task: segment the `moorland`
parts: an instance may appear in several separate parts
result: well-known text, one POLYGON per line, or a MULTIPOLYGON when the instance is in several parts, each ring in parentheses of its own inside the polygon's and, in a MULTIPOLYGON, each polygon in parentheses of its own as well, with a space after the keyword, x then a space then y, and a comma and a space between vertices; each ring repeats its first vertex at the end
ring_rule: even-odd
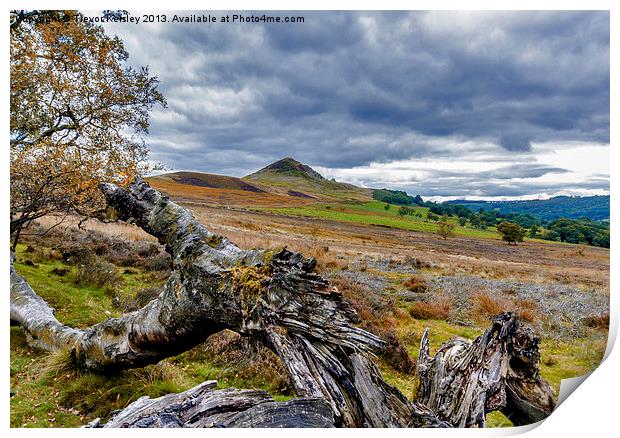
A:
MULTIPOLYGON (((388 340, 388 349, 378 360, 383 376, 410 397, 416 392, 415 362, 423 329, 430 328, 431 351, 453 337, 475 338, 487 327, 493 316, 502 311, 513 311, 541 336, 541 372, 558 394, 561 380, 587 373, 599 364, 606 347, 609 316, 609 249, 601 247, 546 240, 535 236, 511 246, 502 240, 494 225, 479 227, 452 215, 443 219, 454 226, 451 236, 437 235, 438 225, 428 205, 411 204, 403 215, 400 205, 377 200, 372 190, 330 180, 295 160, 285 158, 243 178, 180 171, 147 179, 152 186, 193 211, 196 218, 216 234, 225 236, 243 248, 288 248, 316 258, 319 272, 342 292, 359 314, 362 327, 388 340)), ((20 327, 11 327, 11 426, 79 426, 97 417, 104 418, 142 395, 156 396, 184 390, 207 379, 216 379, 221 387, 263 388, 282 401, 293 396, 290 384, 276 356, 267 349, 231 332, 221 332, 192 350, 144 368, 122 372, 111 377, 71 369, 61 354, 49 354, 30 349, 20 327)), ((42 218, 17 247, 15 268, 54 309, 60 321, 80 328, 137 309, 157 296, 170 271, 170 257, 156 240, 134 226, 123 223, 102 223, 92 220, 79 225, 79 218, 66 218, 61 225, 47 231, 57 218, 42 218)), ((510 426, 510 420, 496 411, 488 418, 491 426, 510 426)))

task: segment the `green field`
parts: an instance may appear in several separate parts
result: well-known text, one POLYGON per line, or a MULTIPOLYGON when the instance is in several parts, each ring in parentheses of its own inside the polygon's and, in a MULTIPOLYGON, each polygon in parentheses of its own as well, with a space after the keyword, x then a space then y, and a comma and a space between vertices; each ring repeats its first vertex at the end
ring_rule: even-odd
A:
MULTIPOLYGON (((364 203, 338 203, 320 204, 298 207, 274 208, 253 208, 253 210, 296 216, 318 218, 363 224, 383 226, 413 231, 434 233, 438 230, 436 223, 427 219, 428 208, 422 207, 409 207, 415 211, 414 215, 399 216, 398 212, 399 206, 392 205, 389 210, 384 210, 385 203, 377 200, 364 203), (419 213, 421 217, 415 216, 415 213, 419 213)), ((499 236, 494 227, 483 230, 467 227, 458 226, 456 218, 449 218, 448 222, 456 224, 454 231, 457 236, 473 237, 499 240, 499 236)))

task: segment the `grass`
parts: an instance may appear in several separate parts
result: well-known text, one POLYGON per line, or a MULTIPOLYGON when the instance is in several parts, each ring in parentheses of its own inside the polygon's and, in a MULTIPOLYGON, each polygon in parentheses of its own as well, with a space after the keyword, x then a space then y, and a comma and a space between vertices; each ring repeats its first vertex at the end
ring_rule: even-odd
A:
POLYGON ((569 343, 546 339, 542 340, 541 345, 541 355, 542 359, 541 370, 541 374, 550 384, 556 393, 559 394, 559 388, 562 379, 571 378, 583 375, 597 368, 601 362, 605 351, 607 340, 607 331, 601 330, 595 338, 590 338, 576 339, 569 343))
MULTIPOLYGON (((414 215, 399 216, 397 206, 393 206, 388 210, 384 210, 385 203, 378 201, 373 201, 362 203, 352 203, 318 204, 295 207, 256 207, 252 210, 263 211, 279 214, 326 219, 340 221, 382 226, 419 232, 437 233, 437 224, 426 219, 429 210, 424 207, 411 207, 414 211, 414 215), (418 212, 422 217, 414 216, 418 212)), ((493 227, 483 230, 456 225, 454 232, 458 236, 481 238, 499 240, 499 236, 493 227)), ((456 218, 449 218, 448 222, 457 224, 456 218)))
MULTIPOLYGON (((114 295, 105 287, 97 287, 85 285, 76 286, 75 281, 79 268, 54 259, 41 259, 41 255, 35 256, 26 252, 27 245, 19 244, 16 250, 16 258, 15 267, 18 272, 27 279, 32 288, 56 310, 56 317, 64 323, 78 327, 86 327, 100 321, 102 316, 115 317, 121 316, 122 312, 114 307, 112 303, 114 295), (65 275, 58 275, 53 272, 67 271, 65 275)), ((163 280, 154 280, 153 274, 140 271, 134 268, 117 268, 120 278, 120 285, 115 291, 117 295, 122 296, 134 295, 140 290, 144 288, 163 285, 163 280)))

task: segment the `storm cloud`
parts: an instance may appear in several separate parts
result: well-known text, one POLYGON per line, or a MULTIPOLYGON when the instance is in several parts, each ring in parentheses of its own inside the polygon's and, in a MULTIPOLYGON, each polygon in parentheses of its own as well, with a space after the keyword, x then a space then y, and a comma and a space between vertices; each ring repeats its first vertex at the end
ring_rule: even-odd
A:
MULTIPOLYGON (((294 12, 265 12, 272 16, 304 16, 304 23, 205 23, 111 24, 105 27, 124 41, 133 65, 149 65, 151 73, 158 76, 170 107, 153 111, 149 138, 153 158, 173 169, 244 175, 287 155, 350 181, 372 185, 384 183, 431 196, 472 195, 517 196, 568 191, 591 193, 608 190, 608 179, 591 177, 565 163, 541 161, 539 153, 553 151, 558 157, 575 146, 609 148, 609 14, 605 12, 294 12), (381 163, 409 167, 395 178, 388 173, 370 178, 363 171, 381 163), (426 174, 427 181, 415 181, 416 168, 427 159, 439 164, 426 174), (443 168, 442 163, 498 163, 494 168, 443 168), (561 180, 550 179, 550 175, 562 176, 561 180)), ((607 174, 605 162, 596 173, 607 174)), ((216 12, 218 19, 228 13, 216 12)))

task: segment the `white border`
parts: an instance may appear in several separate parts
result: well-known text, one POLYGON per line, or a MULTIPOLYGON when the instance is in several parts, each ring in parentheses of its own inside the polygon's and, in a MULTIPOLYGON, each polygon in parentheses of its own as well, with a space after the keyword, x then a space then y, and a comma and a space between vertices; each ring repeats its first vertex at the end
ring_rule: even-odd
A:
MULTIPOLYGON (((537 427, 477 430, 431 430, 425 429, 384 431, 340 429, 335 432, 323 429, 318 433, 345 435, 356 433, 364 435, 380 433, 433 436, 495 436, 512 435, 528 431, 528 437, 546 437, 550 434, 560 436, 609 436, 616 419, 616 398, 620 391, 619 377, 620 359, 616 349, 612 350, 618 327, 618 274, 615 239, 618 234, 617 214, 618 205, 614 198, 619 191, 617 180, 614 175, 620 154, 611 147, 611 219, 613 240, 611 255, 611 326, 605 361, 558 408, 550 417, 537 427)), ((86 7, 90 9, 168 9, 224 10, 244 9, 257 10, 277 9, 284 10, 393 10, 416 9, 455 10, 525 10, 611 10, 611 78, 618 77, 617 59, 618 27, 618 2, 599 0, 582 1, 570 0, 541 0, 501 1, 479 0, 466 2, 460 1, 420 0, 416 1, 386 0, 380 2, 366 0, 352 1, 300 0, 293 4, 289 1, 275 0, 254 1, 236 0, 209 2, 190 0, 177 0, 173 2, 117 0, 93 3, 73 0, 61 1, 13 1, 13 8, 40 9, 78 9, 86 7)), ((304 430, 218 430, 187 430, 184 434, 248 435, 283 436, 293 433, 300 436, 314 436, 318 431, 304 430)), ((6 329, 2 332, 3 352, 2 372, 5 377, 5 396, 1 399, 3 416, 0 424, 3 429, 9 429, 9 331, 7 322, 6 329)), ((8 96, 9 85, 8 40, 8 18, 5 14, 5 28, 2 34, 3 43, 0 47, 4 64, 4 85, 1 90, 4 106, 3 129, 8 138, 9 127, 8 96)), ((42 433, 47 437, 81 434, 87 431, 76 429, 10 429, 9 434, 29 436, 42 433)), ((0 207, 4 216, 8 217, 9 193, 9 160, 5 154, 6 159, 0 161, 5 180, 0 189, 0 207)), ((618 88, 613 80, 611 86, 611 144, 615 142, 618 116, 618 88)), ((163 435, 172 432, 161 429, 144 431, 134 430, 114 430, 113 433, 129 436, 163 435)), ((2 259, 2 282, 8 290, 8 256, 2 259)), ((4 231, 1 236, 3 247, 8 248, 8 222, 4 222, 4 231)), ((9 306, 8 291, 2 295, 2 303, 6 316, 9 306)), ((111 433, 100 430, 88 433, 111 433)))

